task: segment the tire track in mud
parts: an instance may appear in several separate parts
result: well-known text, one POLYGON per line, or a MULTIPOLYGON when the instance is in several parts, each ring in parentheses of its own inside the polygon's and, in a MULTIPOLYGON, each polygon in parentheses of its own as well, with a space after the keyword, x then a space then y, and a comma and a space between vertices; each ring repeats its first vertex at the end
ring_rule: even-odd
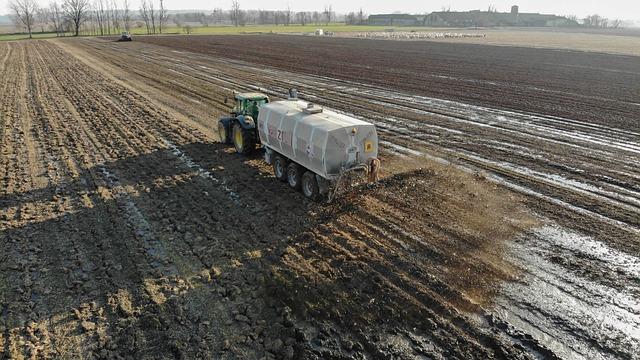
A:
MULTIPOLYGON (((73 287, 53 291, 52 296, 31 300, 38 312, 55 303, 60 312, 42 314, 49 324, 12 330, 38 347, 49 340, 69 355, 81 353, 102 356, 250 357, 325 358, 408 356, 525 358, 563 353, 534 331, 521 331, 528 326, 550 326, 531 314, 545 309, 537 303, 527 304, 531 313, 522 315, 526 326, 515 327, 508 319, 490 310, 494 300, 507 311, 520 304, 519 298, 502 299, 500 285, 516 276, 540 276, 538 269, 520 268, 502 255, 513 250, 483 237, 484 228, 459 227, 459 213, 466 205, 450 202, 452 189, 438 190, 437 184, 449 183, 437 173, 400 176, 379 187, 359 189, 362 193, 328 208, 304 202, 301 196, 273 180, 259 158, 241 160, 157 108, 149 99, 119 85, 74 58, 52 42, 35 42, 26 46, 40 56, 30 57, 34 90, 25 109, 33 109, 34 140, 41 145, 39 159, 58 159, 46 173, 54 187, 34 190, 29 183, 1 200, 15 208, 32 207, 37 200, 49 204, 45 214, 60 206, 61 220, 31 220, 9 231, 20 243, 30 236, 36 248, 21 248, 22 253, 35 256, 24 264, 36 269, 31 291, 42 291, 44 281, 73 287), (66 269, 64 276, 38 275, 44 269, 66 269), (50 300, 57 294, 62 304, 50 300)), ((188 88, 199 94, 205 81, 216 81, 205 88, 215 89, 222 76, 209 69, 192 77, 162 70, 163 57, 142 69, 134 58, 128 66, 143 74, 153 73, 155 83, 161 90, 188 88), (178 80, 166 82, 167 72, 178 80)), ((567 313, 556 319, 565 330, 583 334, 579 341, 599 341, 599 329, 584 327, 567 313)), ((191 111, 225 108, 219 100, 225 91, 208 92, 191 111)), ((633 348, 603 340, 593 354, 629 355, 633 348)), ((2 139, 21 160, 29 156, 19 147, 20 131, 2 139)), ((632 289, 633 273, 625 284, 614 278, 600 280, 607 287, 618 285, 621 295, 632 289)), ((595 274, 596 265, 585 259, 581 281, 595 274)), ((481 203, 476 190, 455 190, 468 194, 465 203, 481 203)), ((238 70, 225 64, 233 85, 242 83, 238 70)), ((550 274, 549 285, 576 280, 550 274)), ((91 41, 82 40, 107 56, 111 54, 91 41)), ((11 67, 26 70, 10 56, 11 67)), ((0 263, 0 280, 9 273, 0 263)), ((4 343, 16 347, 18 335, 4 343)), ((111 59, 135 55, 122 51, 111 59)), ((570 350, 580 355, 581 343, 570 350)), ((390 136, 393 143, 410 144, 390 136)), ((545 246, 531 245, 534 253, 545 246)), ((424 135, 438 136, 438 129, 424 135)), ((586 292, 575 295, 582 302, 586 292)), ((3 98, 9 109, 14 103, 3 98)))
MULTIPOLYGON (((149 268, 142 273, 149 273, 153 269, 157 269, 160 265, 158 261, 166 260, 166 255, 154 253, 160 250, 158 242, 152 242, 153 233, 149 230, 149 224, 137 208, 128 193, 122 189, 122 185, 116 179, 120 176, 115 176, 108 172, 104 166, 98 165, 93 170, 92 177, 103 181, 108 194, 101 193, 101 196, 113 197, 117 209, 124 212, 124 218, 141 244, 138 253, 149 259, 149 268)), ((137 138, 129 131, 124 134, 123 129, 131 128, 135 131, 142 129, 134 124, 139 118, 132 118, 121 112, 121 117, 111 117, 110 123, 123 117, 129 124, 123 123, 109 127, 103 122, 94 122, 84 130, 94 134, 108 134, 103 129, 108 128, 109 132, 121 135, 125 142, 120 142, 118 149, 125 148, 127 153, 117 156, 121 158, 147 152, 151 149, 143 146, 150 140, 137 138)), ((100 99, 102 94, 110 94, 109 90, 93 89, 94 93, 80 83, 78 87, 86 94, 83 100, 75 103, 82 110, 82 104, 86 102, 89 97, 100 99)), ((105 108, 99 108, 97 113, 85 114, 84 117, 90 119, 94 118, 101 119, 100 112, 104 113, 109 107, 113 108, 114 104, 110 99, 102 97, 105 108)), ((176 272, 163 264, 164 273, 168 275, 176 272)), ((110 141, 117 137, 104 136, 102 141, 110 141)), ((84 151, 89 154, 96 153, 95 149, 89 149, 84 151)), ((68 83, 68 79, 60 79, 60 83, 68 83)), ((89 283, 101 283, 92 279, 89 283)), ((144 136, 148 132, 137 132, 144 136)), ((70 99, 78 97, 71 94, 70 99)), ((117 288, 114 288, 112 293, 116 293, 117 288)), ((88 294, 90 298, 95 294, 88 294)), ((104 163, 103 160, 96 164, 104 163)), ((137 242, 132 238, 132 243, 137 242)), ((87 253, 85 249, 82 253, 87 253)))
MULTIPOLYGON (((183 232, 184 220, 175 228, 166 222, 174 216, 169 210, 181 204, 177 199, 187 199, 190 207, 202 201, 202 194, 216 194, 225 180, 210 176, 180 148, 198 141, 198 134, 153 109, 146 100, 108 82, 47 43, 29 45, 43 54, 55 54, 54 59, 44 63, 44 57, 36 58, 33 86, 39 89, 33 108, 43 112, 37 118, 45 132, 54 135, 43 138, 43 143, 54 150, 52 156, 64 156, 66 163, 75 163, 74 172, 63 166, 56 168, 62 173, 54 189, 23 191, 2 199, 17 205, 33 200, 59 196, 66 204, 60 221, 14 225, 13 235, 20 238, 29 238, 23 231, 32 231, 32 243, 43 243, 43 252, 57 254, 47 256, 44 263, 66 275, 56 277, 55 285, 62 285, 52 293, 64 300, 55 302, 50 298, 35 299, 35 306, 40 309, 53 304, 60 313, 41 315, 57 324, 48 328, 58 355, 104 354, 189 354, 210 357, 224 340, 237 338, 238 318, 252 318, 251 326, 264 327, 254 308, 243 305, 241 294, 248 290, 232 284, 242 284, 243 271, 238 275, 222 275, 231 284, 222 286, 211 282, 211 274, 232 266, 208 253, 207 223, 197 222, 200 234, 194 239, 183 232), (204 299, 216 298, 232 302, 203 318, 202 308, 192 307, 181 295, 196 288, 204 299), (179 197, 170 191, 160 200, 145 194, 151 186, 155 192, 186 184, 188 190, 179 197), (197 334, 214 337, 196 347, 186 346, 197 334), (232 322, 221 331, 207 331, 213 319, 220 323, 232 322), (51 230, 56 235, 44 238, 43 229, 51 230), (192 182, 189 177, 199 174, 198 181, 192 182), (39 82, 38 78, 54 80, 50 82, 39 82), (125 113, 120 110, 123 105, 130 110, 125 113)), ((261 344, 242 345, 244 340, 230 349, 239 354, 252 354, 261 344)), ((18 338, 10 340, 13 354, 23 353, 18 338)), ((46 340, 30 339, 30 346, 39 347, 46 340)), ((209 204, 213 207, 228 200, 224 196, 209 204)), ((252 258, 245 260, 239 256, 250 267, 258 266, 252 258)), ((283 341, 287 340, 288 331, 279 331, 283 341)), ((251 299, 257 299, 255 289, 250 291, 251 299)), ((29 329, 13 328, 27 334, 29 329)), ((220 220, 211 219, 217 228, 220 220)))
MULTIPOLYGON (((621 148, 597 141, 618 137, 619 143, 636 144, 637 134, 563 119, 526 114, 509 113, 518 119, 534 122, 529 133, 509 141, 517 149, 532 149, 538 159, 523 155, 517 158, 510 154, 503 155, 487 146, 473 146, 464 140, 470 135, 484 139, 504 132, 498 139, 508 139, 514 128, 509 122, 495 123, 504 112, 488 109, 479 109, 492 117, 491 121, 473 118, 463 109, 442 108, 440 104, 415 97, 385 98, 385 89, 322 77, 311 77, 298 75, 280 76, 283 72, 256 68, 239 61, 222 61, 191 53, 168 53, 166 49, 143 45, 124 50, 117 44, 96 42, 84 42, 79 46, 92 48, 117 67, 127 58, 127 68, 121 68, 124 73, 130 68, 140 77, 137 81, 150 82, 160 91, 173 91, 195 97, 198 103, 206 104, 220 113, 226 109, 219 100, 226 95, 226 88, 254 90, 260 87, 270 87, 271 94, 277 94, 293 84, 305 92, 314 95, 321 92, 326 105, 352 112, 354 107, 375 121, 381 129, 381 133, 392 145, 388 150, 393 156, 396 146, 417 152, 424 152, 423 145, 438 153, 438 146, 449 147, 482 155, 489 159, 506 160, 551 173, 558 172, 578 180, 631 196, 629 205, 635 204, 633 183, 638 177, 637 170, 621 162, 621 148), (568 149, 578 149, 580 170, 597 170, 593 176, 562 166, 568 149), (591 140, 567 137, 565 133, 573 131, 596 135, 591 140), (416 145, 410 141, 411 130, 416 131, 423 141, 433 143, 416 145), (368 104, 360 104, 354 92, 365 94, 368 104), (268 79, 281 77, 295 79, 290 81, 276 81, 268 79), (409 128, 396 135, 399 123, 409 128), (549 132, 547 138, 539 139, 541 130, 549 132), (535 143, 540 140, 550 143, 543 148, 535 143), (220 90, 211 91, 212 84, 220 85, 220 90), (600 156, 596 159, 591 155, 595 150, 600 156), (555 127, 563 131, 556 134, 552 132, 555 127), (429 113, 431 105, 436 106, 436 111, 429 113), (425 121, 432 126, 424 131, 425 121), (447 137, 442 136, 443 132, 452 134, 447 137)), ((516 327, 507 319, 489 312, 481 321, 499 329, 512 343, 527 348, 531 353, 540 355, 567 354, 546 339, 544 333, 553 326, 534 317, 538 305, 529 303, 523 316, 527 325, 516 327), (528 330, 536 326, 551 327, 538 333, 528 330)), ((561 320, 569 333, 574 330, 585 334, 573 350, 573 355, 616 354, 626 356, 630 350, 619 344, 606 342, 594 348, 586 344, 594 337, 601 336, 596 329, 580 330, 581 325, 570 319, 569 313, 569 322, 561 320)), ((601 278, 596 263, 582 262, 585 269, 579 272, 570 269, 570 263, 561 265, 581 279, 588 279, 620 290, 624 295, 637 291, 633 280, 621 283, 619 278, 601 278)), ((540 184, 554 184, 547 179, 542 183, 499 168, 500 175, 516 175, 515 179, 523 179, 524 189, 533 188, 551 196, 548 204, 553 204, 560 198, 572 204, 585 200, 575 196, 570 187, 562 186, 546 190, 540 184)), ((582 230, 606 240, 632 256, 638 243, 633 234, 599 224, 613 235, 605 235, 586 224, 582 230)), ((586 221, 571 210, 558 211, 555 205, 541 205, 531 201, 533 207, 548 215, 555 215, 557 220, 566 219, 565 225, 574 226, 586 221)), ((406 244, 411 239, 400 233, 391 224, 385 223, 387 228, 378 236, 406 244)), ((563 255, 562 260, 571 262, 579 258, 572 252, 563 255)), ((615 217, 619 209, 600 209, 603 214, 615 217)), ((366 345, 367 331, 360 331, 359 341, 366 345)), ((360 223, 359 228, 369 226, 372 231, 380 231, 380 227, 360 223)), ((371 353, 380 354, 374 344, 366 346, 371 353)), ((315 348, 319 354, 331 354, 331 350, 315 348)), ((581 293, 575 296, 578 301, 591 295, 581 293)), ((527 273, 536 274, 541 270, 527 269, 527 273)), ((519 300, 511 298, 507 304, 517 304, 519 300)), ((311 100, 321 102, 319 98, 308 96, 311 100)), ((437 269, 430 269, 427 273, 437 273, 437 269)), ((354 237, 363 237, 362 233, 355 233, 354 237)), ((208 114, 211 110, 199 105, 208 114)), ((437 250, 430 253, 437 258, 437 250)), ((616 196, 610 200, 621 200, 616 196)), ((380 217, 373 217, 378 223, 380 217)))
MULTIPOLYGON (((66 260, 62 260, 62 264, 57 268, 66 269, 69 274, 69 282, 67 286, 73 289, 73 303, 81 302, 82 307, 86 301, 77 299, 83 299, 88 300, 96 297, 95 288, 91 285, 97 285, 104 284, 98 279, 105 274, 94 274, 86 269, 94 269, 95 265, 87 257, 93 257, 98 254, 107 249, 102 249, 98 250, 91 247, 87 248, 88 243, 82 241, 78 242, 78 238, 74 236, 66 239, 65 235, 70 235, 68 231, 63 230, 72 224, 63 224, 61 230, 54 230, 52 234, 60 234, 60 237, 54 235, 51 244, 56 245, 52 248, 51 246, 45 248, 52 254, 62 254, 71 252, 74 255, 69 255, 66 260), (80 284, 84 285, 89 284, 89 288, 77 289, 80 284)), ((80 163, 87 168, 81 170, 85 171, 100 162, 104 162, 104 159, 96 161, 86 161, 92 156, 87 154, 101 154, 94 148, 84 147, 80 144, 87 146, 88 142, 86 138, 81 140, 82 136, 76 131, 64 131, 64 135, 58 136, 55 145, 59 149, 63 150, 62 156, 66 159, 68 163, 80 163), (80 158, 84 157, 84 163, 74 156, 64 152, 64 149, 74 149, 75 154, 79 154, 80 158)), ((70 182, 75 180, 84 183, 86 179, 78 179, 79 168, 76 167, 71 171, 66 172, 64 180, 70 182)), ((45 83, 37 83, 31 82, 30 85, 35 89, 42 89, 44 94, 51 93, 61 95, 59 89, 52 91, 48 89, 45 83)), ((83 88, 82 82, 75 81, 69 82, 70 79, 58 79, 62 83, 76 83, 80 91, 85 91, 89 88, 83 88)), ((63 114, 69 109, 60 108, 49 114, 54 120, 59 114, 63 114)), ((94 183, 101 184, 100 176, 94 172, 89 175, 94 183)), ((103 132, 108 123, 104 123, 96 124, 96 128, 100 128, 103 132)), ((67 130, 77 128, 77 126, 72 125, 63 128, 67 130)), ((20 350, 16 348, 10 349, 14 354, 18 354, 20 350)), ((30 236, 17 234, 17 237, 26 239, 30 236)), ((115 292, 116 281, 111 282, 113 292, 115 292)), ((14 339, 11 343, 15 345, 19 340, 15 340, 17 335, 13 334, 14 339)), ((64 64, 58 64, 57 70, 64 69, 64 64)), ((133 154, 134 150, 130 147, 127 155, 133 154)), ((35 267, 36 262, 31 261, 29 267, 35 267)), ((79 226, 83 228, 82 232, 87 231, 84 229, 89 229, 89 226, 79 226)), ((54 104, 57 102, 55 98, 48 101, 54 104)), ((113 258, 118 258, 115 251, 112 255, 113 258)), ((106 236, 101 239, 109 239, 113 236, 106 236)), ((33 106, 37 109, 42 109, 42 106, 33 106)), ((94 231, 93 233, 98 236, 101 234, 94 231)), ((96 310, 94 304, 90 310, 96 310)), ((95 325, 87 325, 89 329, 95 325)), ((52 128, 51 123, 46 128, 52 128)), ((115 133, 118 128, 112 128, 115 133)), ((137 144, 144 144, 143 140, 137 144)), ((44 302, 43 303, 51 304, 49 301, 44 302)), ((94 220, 89 220, 89 225, 94 220)), ((59 348, 64 348, 59 343, 59 348)), ((63 211, 71 209, 59 209, 63 211)), ((16 254, 15 258, 21 257, 16 254)), ((58 126, 57 131, 61 131, 58 126)), ((120 145, 125 145, 121 141, 120 145)), ((79 120, 83 118, 72 119, 79 120)), ((118 212, 117 208, 114 214, 118 212)), ((82 321, 87 319, 78 319, 82 321)), ((20 74, 20 70, 16 73, 20 74)), ((30 75, 34 75, 32 71, 30 75)), ((27 289, 27 293, 31 292, 27 289)))
MULTIPOLYGON (((16 344, 27 338, 37 337, 32 322, 35 317, 34 310, 33 296, 40 288, 36 278, 37 271, 36 267, 40 263, 37 245, 30 242, 28 236, 13 236, 6 232, 7 223, 15 218, 22 220, 34 219, 39 209, 33 204, 25 204, 12 209, 2 209, 2 233, 0 234, 3 251, 7 256, 1 267, 2 273, 0 280, 3 296, 2 312, 3 352, 7 357, 16 350, 16 344), (15 328, 16 325, 27 330, 23 332, 15 328)), ((11 89, 3 100, 3 124, 5 128, 3 135, 3 167, 6 171, 2 196, 15 193, 26 192, 38 187, 37 175, 29 171, 36 169, 33 141, 31 139, 31 117, 25 98, 27 91, 27 64, 23 61, 26 49, 22 44, 12 44, 11 49, 16 50, 4 70, 6 83, 5 91, 11 89)), ((38 349, 29 349, 31 355, 38 349)))

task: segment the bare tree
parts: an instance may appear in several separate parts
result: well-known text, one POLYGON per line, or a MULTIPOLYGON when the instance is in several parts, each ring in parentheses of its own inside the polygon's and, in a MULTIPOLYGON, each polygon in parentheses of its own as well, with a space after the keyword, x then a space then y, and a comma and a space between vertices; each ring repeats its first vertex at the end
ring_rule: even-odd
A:
POLYGON ((89 4, 89 0, 64 0, 63 6, 63 11, 67 19, 72 23, 72 27, 74 31, 74 36, 79 36, 80 27, 87 19, 90 5, 89 4))
POLYGON ((128 0, 124 0, 123 3, 123 23, 125 31, 130 31, 131 18, 130 9, 130 5, 128 0))
POLYGON ((29 34, 29 38, 32 38, 32 29, 35 23, 38 6, 36 0, 13 0, 9 3, 9 7, 12 11, 15 17, 16 21, 21 27, 24 26, 29 34))
POLYGON ((307 21, 307 13, 303 11, 296 13, 297 21, 303 26, 305 26, 307 21))
POLYGON ((151 21, 151 25, 152 33, 155 34, 156 34, 156 18, 157 14, 154 7, 154 3, 153 0, 150 0, 149 3, 149 16, 151 21))
POLYGON ((36 18, 35 23, 37 23, 38 24, 40 28, 40 32, 43 33, 47 30, 49 29, 50 21, 50 9, 47 7, 40 7, 36 12, 36 18))
POLYGON ((95 16, 95 17, 100 35, 104 35, 105 20, 105 16, 104 5, 102 0, 97 0, 94 5, 95 11, 94 10, 95 16))
POLYGON ((589 27, 599 27, 604 28, 608 27, 608 22, 609 20, 597 14, 592 15, 588 16, 587 17, 583 19, 583 25, 589 27))
POLYGON ((364 13, 362 8, 360 8, 357 14, 357 21, 359 25, 363 25, 365 22, 365 13, 364 13))
POLYGON ((164 0, 160 0, 160 7, 158 15, 159 28, 159 32, 162 34, 163 27, 165 26, 168 19, 167 11, 165 7, 164 6, 164 0))
POLYGON ((622 27, 623 23, 623 21, 619 19, 615 19, 611 21, 611 23, 610 27, 616 29, 622 27))
POLYGON ((268 11, 262 10, 258 10, 258 14, 257 23, 263 25, 263 24, 267 24, 269 15, 268 11))
POLYGON ((147 0, 141 0, 140 15, 145 24, 147 30, 147 34, 151 34, 151 27, 149 13, 148 5, 146 1, 147 0))
POLYGON ((312 16, 314 24, 317 25, 319 25, 320 21, 320 13, 318 11, 314 11, 312 16))
POLYGON ((285 26, 289 26, 291 22, 291 19, 292 11, 289 5, 288 4, 284 12, 284 20, 285 26))
POLYGON ((333 14, 332 5, 327 5, 326 7, 325 5, 324 16, 326 21, 326 25, 330 24, 333 18, 333 14))
POLYGON ((111 6, 109 0, 105 0, 105 7, 106 5, 105 12, 105 22, 107 29, 107 34, 111 34, 111 11, 112 13, 111 6))
POLYGON ((345 15, 345 24, 348 25, 354 25, 356 22, 356 14, 353 12, 351 12, 345 15))
POLYGON ((231 18, 235 26, 238 27, 241 21, 240 17, 241 15, 241 10, 239 1, 235 0, 233 0, 232 4, 231 13, 231 18))
POLYGON ((57 36, 61 36, 62 33, 63 35, 62 26, 62 19, 61 10, 57 2, 52 2, 49 6, 49 20, 52 24, 57 36))
POLYGON ((219 24, 223 22, 224 18, 224 13, 223 9, 219 8, 216 8, 213 10, 212 17, 214 24, 219 24))
POLYGON ((116 2, 116 0, 112 0, 112 5, 111 18, 114 31, 114 33, 119 33, 117 32, 121 29, 120 14, 120 10, 118 9, 118 5, 116 2))
POLYGON ((209 27, 209 26, 211 22, 211 16, 208 15, 204 13, 201 13, 199 18, 199 22, 205 27, 209 27))

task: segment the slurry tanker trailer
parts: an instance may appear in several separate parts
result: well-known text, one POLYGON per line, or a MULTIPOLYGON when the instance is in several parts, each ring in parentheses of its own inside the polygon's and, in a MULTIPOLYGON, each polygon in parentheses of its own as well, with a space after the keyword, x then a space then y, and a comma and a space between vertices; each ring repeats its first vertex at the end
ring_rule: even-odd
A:
POLYGON ((296 190, 301 190, 306 197, 317 200, 323 197, 331 200, 337 188, 349 183, 355 178, 367 176, 369 181, 376 181, 380 165, 378 158, 378 141, 376 129, 373 124, 338 113, 298 99, 296 90, 290 90, 289 99, 270 103, 266 95, 258 93, 240 93, 235 95, 235 106, 230 116, 221 118, 218 124, 218 130, 221 141, 228 144, 233 144, 237 152, 244 155, 251 153, 260 144, 265 151, 265 161, 271 164, 276 178, 287 183, 296 190))

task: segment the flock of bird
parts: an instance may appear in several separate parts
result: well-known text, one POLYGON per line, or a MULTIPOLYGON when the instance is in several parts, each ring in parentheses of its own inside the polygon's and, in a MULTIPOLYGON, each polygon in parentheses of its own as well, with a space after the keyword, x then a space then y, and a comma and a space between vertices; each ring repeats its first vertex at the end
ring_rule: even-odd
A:
POLYGON ((397 40, 410 39, 433 39, 456 38, 471 38, 486 37, 486 34, 474 33, 463 33, 441 32, 368 32, 364 33, 359 33, 355 36, 359 38, 384 39, 393 39, 397 40))

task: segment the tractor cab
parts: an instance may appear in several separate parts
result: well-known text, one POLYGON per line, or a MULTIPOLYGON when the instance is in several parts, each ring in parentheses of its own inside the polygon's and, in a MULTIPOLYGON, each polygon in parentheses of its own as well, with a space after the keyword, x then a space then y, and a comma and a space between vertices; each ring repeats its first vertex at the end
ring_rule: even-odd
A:
MULTIPOLYGON (((259 141, 259 137, 257 131, 257 121, 260 107, 269 102, 268 96, 261 93, 234 93, 234 105, 229 116, 220 118, 218 122, 218 132, 221 142, 226 143, 233 143, 238 153, 247 154, 254 150, 259 141)), ((225 105, 229 102, 229 98, 225 98, 225 105)))
POLYGON ((235 104, 231 112, 233 114, 237 117, 241 115, 247 116, 251 116, 255 120, 257 120, 259 109, 261 106, 269 102, 269 98, 265 95, 260 93, 239 93, 235 95, 235 104))

